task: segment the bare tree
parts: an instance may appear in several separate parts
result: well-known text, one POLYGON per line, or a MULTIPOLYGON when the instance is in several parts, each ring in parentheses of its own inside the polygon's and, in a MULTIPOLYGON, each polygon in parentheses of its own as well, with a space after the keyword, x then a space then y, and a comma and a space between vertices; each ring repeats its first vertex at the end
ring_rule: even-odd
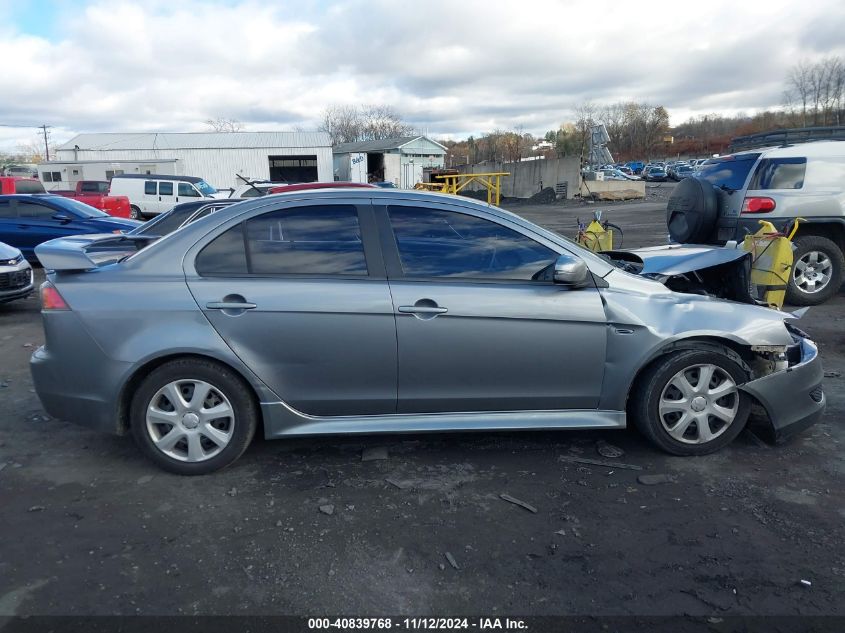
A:
POLYGON ((239 132, 244 130, 244 123, 232 118, 218 117, 213 119, 209 119, 203 122, 215 132, 239 132))
POLYGON ((368 105, 361 108, 362 127, 361 132, 362 140, 378 140, 412 135, 413 127, 403 121, 401 116, 391 106, 383 105, 368 105))
POLYGON ((319 129, 329 134, 334 144, 371 140, 378 140, 411 135, 414 131, 412 126, 404 122, 400 114, 390 106, 377 104, 360 106, 340 105, 335 104, 327 107, 324 111, 319 129))

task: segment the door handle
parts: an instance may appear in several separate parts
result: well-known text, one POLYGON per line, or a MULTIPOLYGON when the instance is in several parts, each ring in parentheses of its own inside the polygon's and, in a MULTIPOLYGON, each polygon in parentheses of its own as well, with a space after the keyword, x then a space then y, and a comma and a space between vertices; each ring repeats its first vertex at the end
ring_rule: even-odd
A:
POLYGON ((248 302, 241 302, 233 301, 229 302, 225 301, 219 302, 209 302, 205 305, 207 309, 232 310, 247 310, 257 308, 256 304, 248 302))
POLYGON ((448 312, 448 309, 444 307, 434 306, 415 306, 399 306, 397 310, 401 313, 418 314, 442 314, 448 312))

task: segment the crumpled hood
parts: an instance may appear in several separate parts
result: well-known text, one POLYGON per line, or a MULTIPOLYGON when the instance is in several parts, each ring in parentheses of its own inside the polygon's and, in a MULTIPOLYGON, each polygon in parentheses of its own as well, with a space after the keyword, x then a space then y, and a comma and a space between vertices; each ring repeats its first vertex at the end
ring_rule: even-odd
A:
POLYGON ((641 275, 663 275, 667 276, 683 274, 713 267, 750 257, 749 252, 739 249, 734 249, 702 245, 667 244, 659 246, 619 251, 606 251, 602 253, 613 258, 642 263, 641 275))

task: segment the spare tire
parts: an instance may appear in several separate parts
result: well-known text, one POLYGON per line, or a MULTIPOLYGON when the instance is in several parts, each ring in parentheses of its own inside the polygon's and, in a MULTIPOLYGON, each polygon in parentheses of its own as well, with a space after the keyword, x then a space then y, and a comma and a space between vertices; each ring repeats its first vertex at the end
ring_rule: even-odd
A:
POLYGON ((667 225, 671 240, 678 243, 707 243, 711 238, 716 227, 718 216, 718 197, 712 183, 692 177, 681 180, 676 186, 668 201, 667 208, 667 225))

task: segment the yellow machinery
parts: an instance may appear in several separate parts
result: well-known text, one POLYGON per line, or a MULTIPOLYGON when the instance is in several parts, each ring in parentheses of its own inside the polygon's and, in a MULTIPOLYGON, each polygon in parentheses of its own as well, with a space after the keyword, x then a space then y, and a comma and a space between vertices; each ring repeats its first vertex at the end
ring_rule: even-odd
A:
POLYGON ((575 241, 589 250, 596 252, 607 251, 613 249, 614 233, 613 227, 619 230, 621 235, 621 229, 615 225, 611 224, 607 221, 601 222, 601 212, 597 211, 594 215, 594 218, 590 224, 586 225, 578 221, 578 231, 575 241))
MULTIPOLYGON (((429 190, 456 195, 466 187, 474 182, 484 186, 487 190, 487 200, 488 204, 492 204, 499 205, 501 197, 501 177, 510 175, 510 172, 493 172, 489 173, 480 173, 452 174, 436 176, 436 178, 444 181, 441 189, 424 187, 429 190)), ((425 185, 430 183, 418 183, 425 185)))
POLYGON ((414 189, 419 190, 430 191, 434 192, 445 193, 445 189, 446 187, 445 183, 425 182, 418 182, 414 185, 414 189))
POLYGON ((755 233, 745 237, 742 244, 742 249, 752 254, 751 283, 763 289, 762 299, 770 306, 780 309, 784 302, 786 289, 793 263, 793 253, 791 241, 797 231, 799 221, 803 218, 797 218, 794 223, 788 235, 778 231, 771 222, 760 220, 761 228, 755 233))

